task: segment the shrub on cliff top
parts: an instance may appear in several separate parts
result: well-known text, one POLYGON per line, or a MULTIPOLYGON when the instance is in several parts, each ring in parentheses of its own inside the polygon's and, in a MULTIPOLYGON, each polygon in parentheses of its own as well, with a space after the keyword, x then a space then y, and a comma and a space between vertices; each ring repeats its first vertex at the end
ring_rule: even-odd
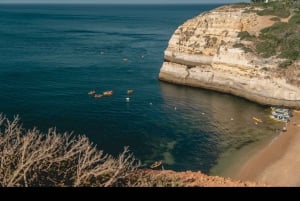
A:
POLYGON ((293 49, 286 49, 281 52, 279 56, 281 58, 285 58, 291 60, 297 60, 295 59, 299 58, 299 51, 292 48, 293 49))
POLYGON ((239 2, 241 3, 236 3, 232 4, 232 7, 235 8, 244 8, 249 6, 250 4, 251 3, 239 2))
POLYGON ((28 130, 23 129, 19 122, 18 116, 12 122, 2 115, 0 115, 0 186, 59 186, 121 186, 126 184, 129 175, 138 168, 139 164, 126 147, 122 153, 116 158, 97 150, 95 145, 90 142, 86 136, 73 136, 67 133, 61 134, 54 129, 49 129, 47 134, 41 132, 36 129, 28 130))
POLYGON ((290 12, 289 9, 284 8, 276 9, 269 8, 259 11, 257 11, 257 14, 262 16, 267 15, 271 15, 276 16, 282 18, 286 18, 290 16, 290 12))
POLYGON ((284 22, 277 22, 272 26, 262 29, 260 34, 258 43, 256 46, 256 52, 260 54, 265 57, 273 56, 277 53, 280 58, 284 58, 290 60, 296 60, 300 58, 300 23, 299 25, 300 19, 299 13, 290 19, 288 23, 284 22))
POLYGON ((279 64, 280 69, 281 68, 285 68, 292 64, 293 62, 291 60, 287 60, 279 64))
POLYGON ((281 21, 281 19, 277 17, 272 17, 270 20, 277 22, 281 21))
MULTIPOLYGON (((292 1, 277 1, 266 3, 263 1, 253 1, 252 7, 261 8, 260 10, 248 9, 247 12, 255 12, 259 15, 272 15, 275 16, 270 19, 275 22, 272 26, 262 29, 259 37, 252 36, 246 31, 238 33, 239 40, 244 40, 253 41, 255 46, 255 52, 263 57, 267 58, 273 56, 278 56, 276 57, 287 59, 288 62, 284 62, 281 66, 286 66, 291 62, 300 58, 300 13, 297 9, 297 5, 292 1), (293 15, 288 22, 281 22, 281 18, 285 18, 289 17, 292 13, 293 15)), ((239 44, 235 44, 234 47, 244 49, 245 52, 253 50, 248 47, 248 51, 244 45, 239 44)))
POLYGON ((271 34, 278 37, 282 37, 282 33, 283 35, 291 26, 291 25, 285 22, 278 22, 274 23, 272 26, 262 29, 261 32, 263 34, 269 34, 269 35, 271 34))
POLYGON ((242 49, 245 53, 252 52, 253 52, 251 48, 245 46, 245 45, 241 43, 237 43, 233 45, 234 48, 238 48, 242 49))
POLYGON ((288 23, 291 24, 295 24, 300 25, 300 14, 298 13, 296 14, 289 19, 288 23))
POLYGON ((261 3, 256 5, 263 7, 265 9, 257 11, 257 14, 262 16, 267 15, 271 15, 276 16, 281 18, 285 18, 289 17, 291 13, 290 12, 290 8, 291 6, 280 1, 276 1, 278 2, 270 2, 266 4, 267 3, 261 3))
POLYGON ((255 36, 250 35, 249 32, 245 31, 240 32, 238 33, 238 37, 242 40, 246 40, 250 41, 256 38, 255 37, 255 36))
POLYGON ((262 56, 262 57, 267 58, 271 56, 274 56, 276 53, 276 49, 277 45, 271 41, 265 41, 258 43, 256 46, 256 52, 262 56))

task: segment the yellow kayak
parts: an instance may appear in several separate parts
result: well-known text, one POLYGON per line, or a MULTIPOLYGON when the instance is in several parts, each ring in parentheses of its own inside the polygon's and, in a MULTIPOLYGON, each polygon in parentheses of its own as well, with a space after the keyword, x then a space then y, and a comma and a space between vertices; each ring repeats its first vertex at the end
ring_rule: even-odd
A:
POLYGON ((254 117, 251 118, 257 122, 262 123, 264 122, 260 119, 255 117, 254 117))

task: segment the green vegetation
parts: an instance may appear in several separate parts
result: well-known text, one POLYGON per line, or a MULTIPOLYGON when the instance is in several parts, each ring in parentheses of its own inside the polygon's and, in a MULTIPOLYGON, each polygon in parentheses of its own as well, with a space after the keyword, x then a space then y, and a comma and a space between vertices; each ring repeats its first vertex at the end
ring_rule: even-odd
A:
POLYGON ((278 4, 271 4, 275 6, 271 6, 259 11, 257 11, 257 14, 262 16, 265 15, 272 15, 282 18, 286 18, 290 16, 290 14, 291 14, 289 9, 279 4, 281 6, 278 6, 278 4))
POLYGON ((235 48, 239 48, 243 50, 244 50, 245 53, 252 52, 254 51, 252 49, 245 46, 245 45, 241 43, 237 43, 232 46, 235 48))
POLYGON ((241 43, 237 43, 232 46, 235 48, 243 48, 245 46, 241 43))
POLYGON ((244 32, 239 32, 238 35, 238 37, 242 40, 250 41, 256 38, 255 37, 255 36, 250 35, 247 31, 242 31, 244 32))
POLYGON ((270 20, 278 22, 282 21, 281 20, 279 17, 272 17, 270 20))
MULTIPOLYGON (((299 12, 300 1, 289 0, 283 1, 278 1, 266 3, 257 0, 251 2, 255 2, 251 5, 261 9, 256 9, 255 11, 251 10, 259 15, 272 15, 275 16, 270 19, 275 22, 272 26, 262 29, 259 37, 252 36, 247 32, 241 32, 237 35, 241 40, 248 41, 253 41, 255 46, 254 50, 256 53, 265 58, 268 58, 272 56, 277 56, 278 58, 287 59, 278 66, 284 68, 292 64, 295 60, 300 59, 300 10, 299 12), (292 15, 288 22, 282 22, 280 18, 286 18, 290 16, 292 15)), ((234 47, 244 49, 248 48, 240 44, 235 44, 234 47)))
POLYGON ((300 25, 300 13, 299 12, 295 12, 295 16, 294 14, 289 20, 289 24, 298 25, 300 25))
POLYGON ((250 3, 241 2, 239 3, 235 3, 231 6, 234 8, 242 8, 246 7, 250 5, 250 3))
POLYGON ((266 29, 261 30, 261 33, 259 37, 259 42, 256 46, 256 52, 264 57, 268 57, 276 55, 277 52, 279 52, 279 57, 291 60, 296 60, 300 58, 300 53, 299 55, 300 47, 300 15, 297 14, 291 18, 288 23, 284 22, 276 22, 273 26, 265 28, 266 29))
POLYGON ((291 60, 287 60, 279 64, 280 69, 281 68, 285 68, 293 63, 291 60))
POLYGON ((284 49, 279 56, 280 58, 284 58, 292 60, 295 60, 299 58, 299 50, 295 50, 295 48, 291 48, 293 49, 284 49))
POLYGON ((264 3, 266 1, 264 0, 251 0, 251 2, 256 3, 264 3))

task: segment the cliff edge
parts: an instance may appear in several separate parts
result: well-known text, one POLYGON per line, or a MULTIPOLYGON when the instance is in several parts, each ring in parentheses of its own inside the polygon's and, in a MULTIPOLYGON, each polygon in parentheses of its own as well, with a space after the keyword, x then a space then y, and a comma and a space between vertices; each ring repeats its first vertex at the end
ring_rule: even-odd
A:
POLYGON ((159 76, 159 80, 177 84, 209 89, 234 95, 265 105, 277 105, 300 108, 300 76, 299 59, 295 58, 291 61, 286 58, 279 56, 281 49, 277 46, 265 52, 259 51, 261 47, 269 47, 270 45, 263 43, 262 31, 267 27, 273 26, 278 23, 287 24, 292 15, 288 17, 276 17, 272 15, 259 15, 257 12, 263 9, 249 4, 241 7, 232 5, 223 6, 201 14, 179 26, 170 39, 169 44, 164 54, 164 62, 160 70, 159 76))
POLYGON ((217 176, 208 176, 200 172, 187 171, 183 172, 177 172, 169 170, 141 170, 136 172, 134 176, 131 178, 138 187, 269 187, 269 185, 261 183, 246 181, 234 180, 229 178, 225 178, 217 176))

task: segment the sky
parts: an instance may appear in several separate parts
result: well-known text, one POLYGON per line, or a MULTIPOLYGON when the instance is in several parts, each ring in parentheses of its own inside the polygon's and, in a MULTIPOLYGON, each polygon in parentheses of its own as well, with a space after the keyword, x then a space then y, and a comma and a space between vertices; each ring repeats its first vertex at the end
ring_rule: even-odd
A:
POLYGON ((251 0, 0 0, 0 3, 88 3, 117 4, 171 4, 180 3, 184 4, 188 4, 195 3, 195 4, 202 3, 227 3, 244 2, 248 2, 251 0))

